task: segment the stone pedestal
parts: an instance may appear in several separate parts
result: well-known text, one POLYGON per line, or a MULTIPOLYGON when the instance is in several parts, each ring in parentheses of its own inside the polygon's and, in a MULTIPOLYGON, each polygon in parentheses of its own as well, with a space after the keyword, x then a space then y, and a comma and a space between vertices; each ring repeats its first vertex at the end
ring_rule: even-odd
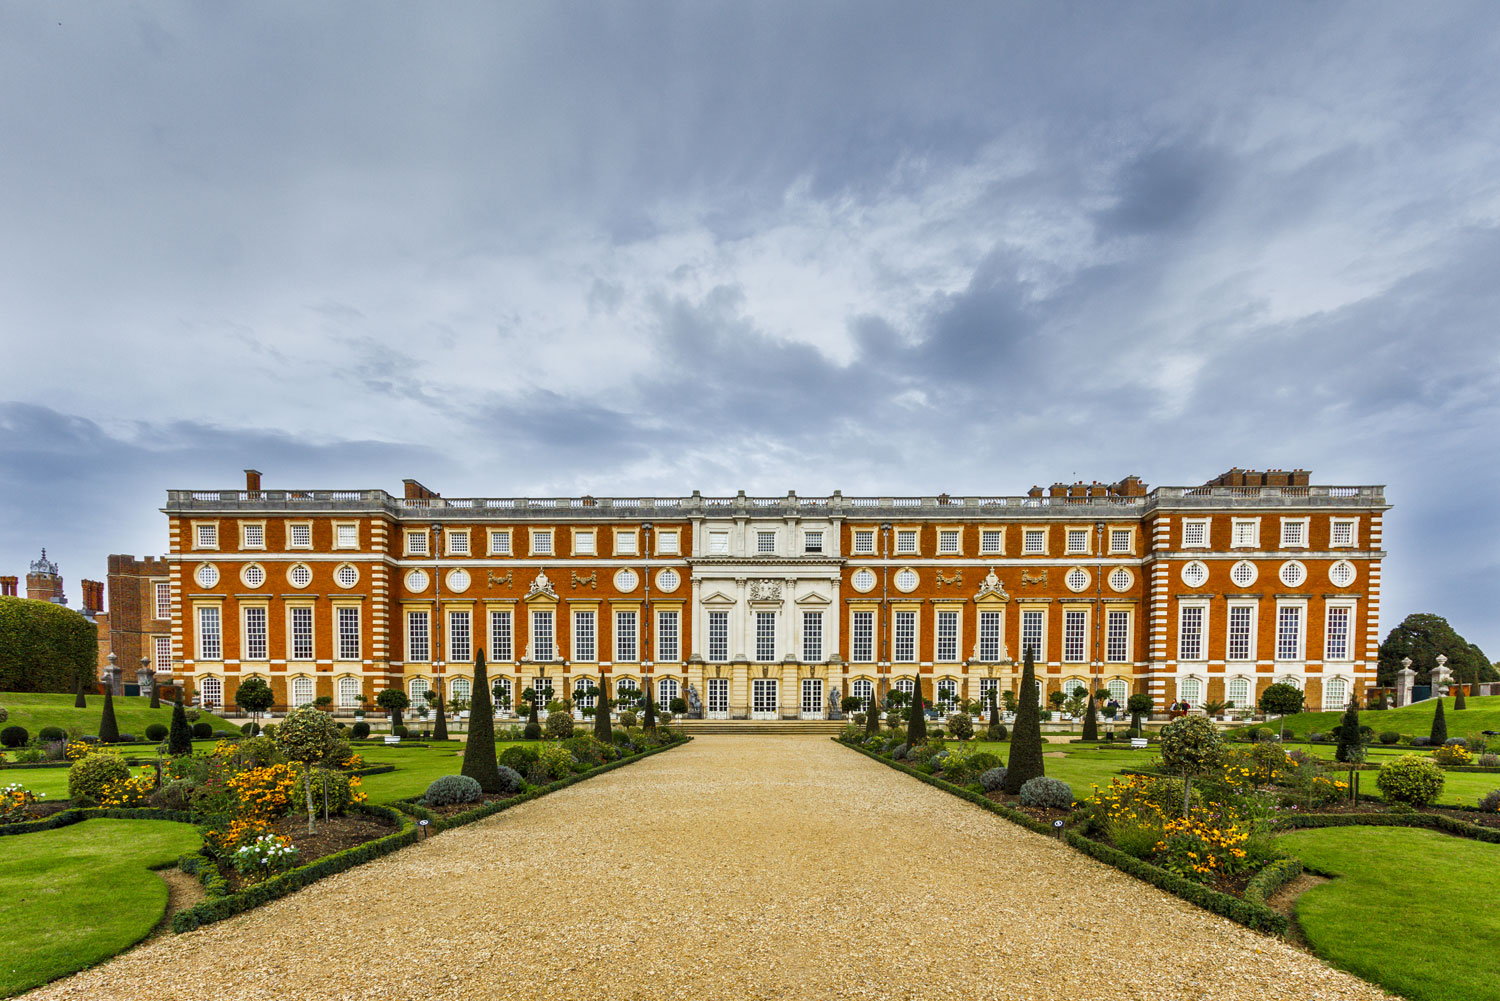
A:
POLYGON ((1410 666, 1410 659, 1403 662, 1405 666, 1396 673, 1396 690, 1395 697, 1397 707, 1411 704, 1416 673, 1410 666))

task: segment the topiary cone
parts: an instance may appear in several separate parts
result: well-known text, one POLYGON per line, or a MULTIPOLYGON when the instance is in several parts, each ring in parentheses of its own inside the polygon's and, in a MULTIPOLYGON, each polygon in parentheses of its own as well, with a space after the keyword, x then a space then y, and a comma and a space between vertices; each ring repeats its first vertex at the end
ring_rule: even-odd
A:
POLYGON ((99 735, 101 742, 108 743, 119 742, 119 732, 112 702, 112 689, 107 687, 100 726, 99 735))
POLYGON ((172 756, 191 753, 191 730, 187 720, 181 695, 179 694, 173 708, 168 740, 168 754, 172 756))
POLYGON ((921 679, 919 675, 915 680, 911 705, 908 716, 907 739, 908 746, 914 747, 920 742, 925 741, 927 735, 921 679))
POLYGON ((491 693, 486 674, 484 655, 482 649, 476 652, 474 672, 474 695, 471 703, 470 724, 460 773, 476 780, 486 793, 503 793, 496 755, 491 693))
POLYGON ((989 727, 996 727, 1000 725, 1000 718, 998 706, 998 698, 996 689, 991 689, 989 696, 989 719, 988 723, 989 727))
POLYGON ((879 732, 879 723, 880 715, 879 706, 876 696, 876 690, 872 681, 870 698, 866 707, 867 720, 865 726, 865 734, 874 735, 879 732))
POLYGON ((652 696, 651 685, 648 683, 645 687, 644 693, 645 701, 642 725, 643 729, 647 731, 654 731, 656 727, 656 718, 652 696))
POLYGON ((1016 795, 1025 781, 1045 774, 1038 702, 1038 695, 1032 647, 1028 646, 1025 651, 1023 663, 1023 676, 1021 682, 1011 750, 1004 787, 1006 793, 1016 795))
POLYGON ((84 680, 80 677, 77 683, 76 690, 76 696, 74 706, 76 708, 86 708, 87 706, 85 695, 84 680))
POLYGON ((594 737, 602 743, 608 744, 612 743, 612 725, 609 710, 610 705, 607 695, 607 689, 602 678, 596 699, 596 710, 594 720, 594 737))
POLYGON ((1440 747, 1448 738, 1443 698, 1439 696, 1436 700, 1436 709, 1430 733, 1430 744, 1440 747))
POLYGON ((441 687, 439 687, 436 704, 436 721, 433 734, 434 740, 440 740, 445 741, 449 739, 449 734, 447 726, 444 702, 441 687))
POLYGON ((1095 697, 1091 693, 1088 699, 1081 738, 1085 741, 1098 741, 1098 723, 1095 697))

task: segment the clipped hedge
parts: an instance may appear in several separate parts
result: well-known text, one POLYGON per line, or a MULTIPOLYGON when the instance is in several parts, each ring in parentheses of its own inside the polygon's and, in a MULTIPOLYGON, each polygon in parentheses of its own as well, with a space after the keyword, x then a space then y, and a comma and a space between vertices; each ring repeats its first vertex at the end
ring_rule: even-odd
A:
POLYGON ((90 687, 96 682, 98 647, 97 626, 73 610, 48 602, 15 597, 0 597, 0 692, 74 694, 80 678, 90 687))
POLYGON ((1244 890, 1243 897, 1247 901, 1264 905, 1274 893, 1301 874, 1305 868, 1299 859, 1290 857, 1273 861, 1252 877, 1244 890))
MULTIPOLYGON (((1076 831, 1065 830, 1062 837, 1070 846, 1096 859, 1192 903, 1255 930, 1277 935, 1282 934, 1288 926, 1287 918, 1262 903, 1250 902, 1209 888, 1129 855, 1111 846, 1088 838, 1076 831)), ((1037 833, 1052 837, 1057 835, 1050 825, 990 799, 983 795, 922 773, 856 745, 834 738, 838 742, 925 783, 944 790, 1037 833)))
POLYGON ((1395 812, 1376 814, 1317 814, 1285 815, 1277 818, 1275 825, 1278 830, 1356 826, 1428 828, 1487 843, 1500 844, 1500 829, 1490 828, 1468 823, 1441 814, 1395 812))
POLYGON ((125 819, 154 819, 190 823, 195 821, 191 813, 156 808, 71 808, 38 820, 11 824, 0 825, 0 836, 22 834, 50 830, 72 825, 92 818, 125 819))

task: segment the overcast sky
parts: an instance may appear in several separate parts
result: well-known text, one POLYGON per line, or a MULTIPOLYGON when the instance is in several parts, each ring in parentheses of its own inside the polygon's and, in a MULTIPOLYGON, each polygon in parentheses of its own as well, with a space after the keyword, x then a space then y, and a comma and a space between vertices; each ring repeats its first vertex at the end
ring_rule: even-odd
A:
POLYGON ((22 573, 43 544, 60 562, 75 606, 80 577, 103 577, 106 553, 165 551, 165 489, 240 487, 244 466, 264 470, 266 488, 385 487, 413 475, 448 496, 663 493, 1022 493, 1034 483, 1140 475, 1151 484, 1197 484, 1232 466, 1311 468, 1315 483, 1388 486, 1385 629, 1413 610, 1434 611, 1500 657, 1500 448, 1500 3, 705 3, 88 3, 0 0, 0 573, 22 573))

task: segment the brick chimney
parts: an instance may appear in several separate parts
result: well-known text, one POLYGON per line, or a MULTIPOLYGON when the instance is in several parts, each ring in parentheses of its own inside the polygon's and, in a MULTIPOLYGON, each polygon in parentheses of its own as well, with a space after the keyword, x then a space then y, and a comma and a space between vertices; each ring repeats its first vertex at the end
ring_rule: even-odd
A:
POLYGON ((257 493, 261 490, 261 472, 254 469, 244 469, 246 480, 246 492, 257 493))
POLYGON ((0 576, 0 596, 7 597, 17 597, 18 577, 14 576, 0 576))
POLYGON ((405 486, 405 499, 426 499, 439 498, 440 494, 427 488, 417 480, 408 477, 402 481, 405 486))
POLYGON ((1039 486, 1035 485, 1028 491, 1027 496, 1031 498, 1041 498, 1044 494, 1044 490, 1039 486))
POLYGON ((85 579, 81 581, 82 593, 82 608, 85 613, 97 613, 102 611, 104 606, 104 584, 98 581, 85 579))

